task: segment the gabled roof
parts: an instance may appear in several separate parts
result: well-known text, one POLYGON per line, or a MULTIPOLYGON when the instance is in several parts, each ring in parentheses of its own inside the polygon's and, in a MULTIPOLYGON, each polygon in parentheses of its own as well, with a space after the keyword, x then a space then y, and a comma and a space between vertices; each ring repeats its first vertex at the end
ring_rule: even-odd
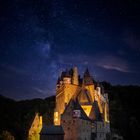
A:
POLYGON ((30 114, 30 118, 26 119, 28 120, 27 125, 27 131, 31 128, 32 124, 33 124, 36 117, 39 117, 39 113, 37 112, 33 113, 31 116, 30 114))
POLYGON ((64 135, 64 131, 62 127, 63 126, 59 126, 49 125, 48 126, 44 125, 40 133, 42 135, 64 135))
POLYGON ((82 90, 81 90, 77 96, 78 100, 81 105, 92 105, 92 98, 89 92, 85 89, 84 89, 82 90))
POLYGON ((93 105, 92 106, 91 112, 90 113, 89 118, 95 121, 102 121, 103 119, 102 118, 102 114, 100 112, 97 101, 94 101, 93 105))
MULTIPOLYGON (((75 99, 72 98, 69 103, 66 107, 62 115, 62 116, 65 115, 65 112, 66 114, 69 107, 71 110, 72 111, 76 110, 80 110, 80 117, 79 118, 84 120, 88 120, 91 121, 86 114, 79 103, 77 98, 75 99)), ((72 116, 72 113, 71 114, 72 116)))

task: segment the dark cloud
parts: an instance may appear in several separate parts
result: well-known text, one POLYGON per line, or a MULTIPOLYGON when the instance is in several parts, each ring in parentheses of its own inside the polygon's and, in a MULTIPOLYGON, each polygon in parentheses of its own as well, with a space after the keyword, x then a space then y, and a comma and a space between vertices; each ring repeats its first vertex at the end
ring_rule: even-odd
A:
POLYGON ((102 56, 102 58, 100 58, 97 64, 97 65, 106 69, 114 70, 126 73, 130 73, 133 72, 130 68, 130 67, 127 61, 124 60, 118 57, 109 55, 105 55, 107 56, 102 56))

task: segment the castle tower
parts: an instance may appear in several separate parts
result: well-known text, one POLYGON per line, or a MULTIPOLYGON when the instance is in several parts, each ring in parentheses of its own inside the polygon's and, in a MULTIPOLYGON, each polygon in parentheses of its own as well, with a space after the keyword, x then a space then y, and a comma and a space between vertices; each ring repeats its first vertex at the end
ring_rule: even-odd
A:
POLYGON ((101 88, 98 82, 97 85, 95 95, 96 100, 97 100, 100 112, 101 113, 103 113, 103 109, 101 101, 102 96, 101 93, 101 88))
POLYGON ((58 81, 56 89, 56 106, 54 116, 54 124, 56 125, 60 125, 61 115, 64 111, 66 106, 69 102, 73 95, 75 95, 78 91, 80 87, 76 84, 78 84, 78 71, 75 67, 74 72, 74 78, 75 76, 74 80, 75 84, 72 84, 72 80, 73 70, 67 70, 66 68, 66 70, 62 72, 60 80, 58 78, 58 81))
POLYGON ((105 122, 109 122, 109 105, 108 94, 105 94, 105 98, 106 100, 105 104, 104 113, 105 122))
POLYGON ((82 89, 84 90, 80 90, 82 91, 78 93, 80 94, 77 95, 78 100, 80 104, 87 116, 89 116, 91 111, 92 106, 93 102, 92 104, 92 98, 90 93, 85 89, 82 89))
POLYGON ((94 101, 94 95, 95 93, 93 81, 92 77, 91 77, 88 69, 86 69, 85 73, 84 71, 83 83, 82 87, 86 89, 87 89, 88 93, 89 92, 92 99, 92 104, 94 101))
POLYGON ((79 85, 78 76, 78 71, 77 67, 75 67, 73 68, 73 72, 72 83, 75 85, 79 85))
POLYGON ((63 79, 63 83, 66 84, 71 84, 71 77, 69 72, 66 68, 66 72, 64 74, 63 79))

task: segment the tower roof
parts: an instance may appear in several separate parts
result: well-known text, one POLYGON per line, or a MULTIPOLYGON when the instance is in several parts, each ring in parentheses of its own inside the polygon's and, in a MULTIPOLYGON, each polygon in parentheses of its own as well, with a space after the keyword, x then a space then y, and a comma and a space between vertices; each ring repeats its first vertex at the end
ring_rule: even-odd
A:
POLYGON ((102 121, 102 114, 100 113, 97 101, 94 101, 93 105, 92 106, 91 112, 90 113, 89 118, 95 121, 102 121))
POLYGON ((70 77, 69 71, 67 69, 65 72, 64 70, 61 74, 61 79, 63 79, 65 77, 70 77))
POLYGON ((90 77, 90 74, 88 69, 87 67, 84 73, 84 77, 90 77))
POLYGON ((90 75, 88 68, 87 68, 85 72, 84 71, 83 84, 86 85, 93 85, 93 80, 91 76, 90 75))

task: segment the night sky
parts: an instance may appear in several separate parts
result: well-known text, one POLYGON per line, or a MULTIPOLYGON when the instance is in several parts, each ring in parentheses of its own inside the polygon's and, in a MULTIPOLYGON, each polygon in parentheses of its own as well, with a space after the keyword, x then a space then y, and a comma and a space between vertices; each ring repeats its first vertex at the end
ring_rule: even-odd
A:
POLYGON ((85 69, 88 67, 91 74, 95 80, 106 81, 112 84, 135 85, 140 85, 140 5, 140 0, 0 0, 0 94, 12 98, 19 100, 20 99, 43 98, 55 94, 55 89, 56 81, 62 70, 72 67, 76 65, 79 69, 79 73, 82 75, 85 69))

